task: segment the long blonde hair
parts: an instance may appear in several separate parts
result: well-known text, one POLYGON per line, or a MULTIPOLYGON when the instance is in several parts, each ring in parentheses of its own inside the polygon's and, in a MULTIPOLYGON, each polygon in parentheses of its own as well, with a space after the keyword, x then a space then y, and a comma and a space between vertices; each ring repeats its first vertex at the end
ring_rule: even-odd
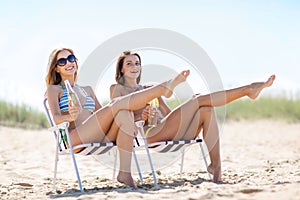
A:
MULTIPOLYGON (((68 48, 56 48, 51 52, 48 63, 47 72, 48 70, 45 80, 46 80, 46 84, 47 86, 52 85, 58 85, 61 81, 62 79, 60 75, 55 69, 57 65, 57 56, 60 52, 65 50, 70 52, 70 53, 74 55, 74 51, 72 49, 68 48)), ((74 76, 74 77, 75 82, 77 78, 77 74, 78 66, 76 61, 76 67, 77 69, 74 76)), ((77 62, 77 59, 76 60, 77 62)))

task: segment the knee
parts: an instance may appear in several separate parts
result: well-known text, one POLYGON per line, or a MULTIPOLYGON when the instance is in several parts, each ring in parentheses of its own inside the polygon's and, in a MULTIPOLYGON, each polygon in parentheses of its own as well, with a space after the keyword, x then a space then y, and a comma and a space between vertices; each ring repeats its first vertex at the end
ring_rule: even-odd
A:
POLYGON ((206 119, 214 119, 215 117, 215 111, 213 107, 201 107, 200 106, 199 111, 200 116, 201 116, 206 119))
POLYGON ((199 110, 200 116, 203 116, 200 118, 204 121, 202 122, 209 122, 216 121, 216 117, 214 108, 212 107, 201 107, 199 110))
POLYGON ((207 107, 200 107, 199 111, 200 109, 200 113, 209 114, 213 113, 214 112, 214 108, 213 107, 209 107, 205 106, 207 107))
POLYGON ((115 116, 115 121, 119 123, 119 124, 123 124, 134 123, 134 115, 132 111, 126 110, 121 110, 117 112, 115 116))
POLYGON ((113 99, 112 99, 107 106, 111 107, 112 109, 116 107, 117 106, 119 101, 120 101, 121 97, 117 97, 113 99))
POLYGON ((121 97, 117 97, 113 99, 112 99, 108 105, 114 114, 115 114, 121 110, 126 109, 130 108, 129 107, 129 103, 130 99, 126 98, 123 97, 125 96, 119 96, 121 97))
POLYGON ((194 94, 191 99, 191 101, 195 104, 196 104, 200 107, 204 106, 202 102, 206 99, 205 98, 202 94, 194 94))
POLYGON ((120 110, 115 116, 115 121, 121 130, 125 132, 132 132, 132 129, 133 131, 135 127, 134 122, 134 116, 133 112, 132 112, 128 110, 120 110))

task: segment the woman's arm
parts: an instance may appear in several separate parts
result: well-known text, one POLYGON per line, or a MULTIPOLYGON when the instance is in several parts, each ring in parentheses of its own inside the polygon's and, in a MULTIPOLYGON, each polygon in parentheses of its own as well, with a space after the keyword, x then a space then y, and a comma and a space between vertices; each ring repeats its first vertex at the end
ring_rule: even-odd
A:
MULTIPOLYGON (((163 97, 159 97, 158 99, 159 103, 159 108, 163 116, 165 116, 171 112, 171 111, 170 109, 162 98, 163 97)), ((148 86, 143 86, 144 90, 145 89, 152 86, 153 85, 146 85, 148 86)))
MULTIPOLYGON (((158 98, 159 104, 158 113, 159 121, 160 121, 167 115, 171 112, 171 110, 167 105, 164 100, 160 97, 158 98)), ((141 119, 147 121, 149 115, 150 105, 147 105, 143 110, 141 114, 141 119)))
MULTIPOLYGON (((114 84, 110 86, 110 97, 112 101, 115 98, 129 94, 130 94, 130 92, 126 92, 126 91, 122 85, 118 84, 114 84)), ((142 117, 142 113, 144 109, 143 108, 135 111, 134 112, 134 119, 135 121, 143 119, 144 120, 142 117)), ((141 85, 140 88, 137 90, 142 90, 143 88, 141 85)))

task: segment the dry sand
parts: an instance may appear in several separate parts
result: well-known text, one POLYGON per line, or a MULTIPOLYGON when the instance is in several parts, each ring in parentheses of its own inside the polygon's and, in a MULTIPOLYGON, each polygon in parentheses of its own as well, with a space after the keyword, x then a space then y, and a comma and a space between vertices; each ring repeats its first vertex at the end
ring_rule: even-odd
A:
MULTIPOLYGON (((160 155, 161 159, 154 158, 154 162, 157 168, 159 184, 153 188, 152 179, 148 172, 143 173, 146 184, 141 186, 135 191, 118 183, 112 183, 112 153, 99 157, 77 156, 79 167, 85 190, 84 195, 79 192, 77 182, 71 160, 63 155, 59 161, 57 186, 56 190, 52 190, 52 183, 54 160, 54 136, 46 130, 34 131, 0 127, 0 199, 114 199, 212 199, 300 199, 300 124, 290 124, 279 121, 256 121, 252 122, 240 121, 238 122, 226 122, 221 131, 221 143, 224 184, 215 184, 210 181, 205 171, 203 159, 199 157, 199 145, 194 145, 187 150, 185 159, 184 172, 181 176, 179 173, 180 165, 178 153, 160 155), (179 160, 170 164, 174 157, 179 160)), ((142 168, 147 166, 141 158, 142 168)), ((134 177, 137 182, 138 177, 135 172, 134 177)), ((136 171, 134 165, 132 170, 136 171)))

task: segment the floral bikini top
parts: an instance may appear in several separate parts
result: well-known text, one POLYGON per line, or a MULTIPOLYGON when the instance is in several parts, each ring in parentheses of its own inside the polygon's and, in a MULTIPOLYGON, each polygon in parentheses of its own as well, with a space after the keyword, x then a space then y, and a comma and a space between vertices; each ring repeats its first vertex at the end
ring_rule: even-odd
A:
MULTIPOLYGON (((64 92, 60 99, 59 100, 59 105, 61 112, 65 112, 69 110, 68 101, 69 101, 68 97, 68 93, 67 90, 64 85, 61 84, 61 86, 64 92)), ((86 99, 85 104, 81 107, 84 109, 86 109, 92 112, 95 110, 95 102, 93 98, 82 88, 80 87, 81 91, 82 90, 86 97, 86 99)))

